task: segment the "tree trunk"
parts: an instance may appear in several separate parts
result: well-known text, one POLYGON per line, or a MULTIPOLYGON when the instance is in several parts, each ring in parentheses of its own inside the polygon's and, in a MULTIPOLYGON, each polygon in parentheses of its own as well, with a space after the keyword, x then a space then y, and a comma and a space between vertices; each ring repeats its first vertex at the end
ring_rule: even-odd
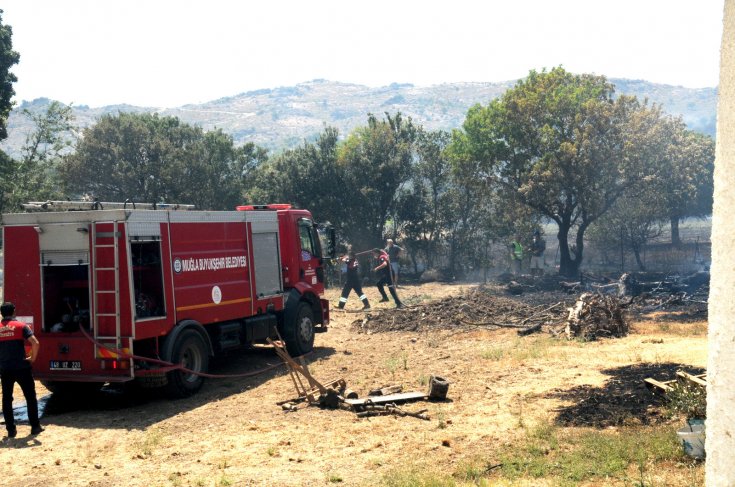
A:
POLYGON ((559 274, 568 278, 574 278, 578 277, 581 263, 583 259, 584 241, 584 231, 588 225, 581 225, 577 232, 574 250, 570 249, 568 240, 571 227, 570 222, 565 222, 559 225, 559 231, 558 235, 560 258, 560 267, 559 274))
POLYGON ((679 217, 675 216, 670 218, 671 234, 671 242, 673 246, 679 247, 682 243, 680 238, 679 225, 679 217))
POLYGON ((645 272, 646 270, 645 264, 643 262, 641 258, 640 251, 640 247, 637 245, 632 245, 631 247, 633 251, 634 255, 640 271, 645 272))
POLYGON ((560 224, 559 227, 558 235, 560 259, 560 265, 559 274, 566 277, 576 277, 578 270, 576 263, 572 258, 568 240, 568 236, 570 225, 566 224, 560 224))

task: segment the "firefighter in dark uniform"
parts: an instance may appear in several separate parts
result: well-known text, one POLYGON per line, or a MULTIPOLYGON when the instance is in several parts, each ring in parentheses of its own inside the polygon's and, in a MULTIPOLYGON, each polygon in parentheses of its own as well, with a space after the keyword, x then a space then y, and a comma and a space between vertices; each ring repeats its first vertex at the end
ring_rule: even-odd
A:
POLYGON ((403 304, 398 297, 392 277, 389 255, 381 249, 375 248, 373 251, 373 257, 378 261, 378 265, 373 269, 377 273, 378 279, 377 286, 382 298, 379 302, 388 302, 389 300, 384 289, 384 285, 387 285, 390 293, 393 298, 397 308, 403 308, 403 304))
POLYGON ((359 263, 351 246, 348 246, 348 254, 341 259, 346 269, 346 280, 339 300, 338 309, 344 309, 349 294, 353 289, 363 303, 363 310, 367 310, 371 308, 367 297, 363 292, 361 285, 359 271, 359 263))
POLYGON ((15 306, 9 302, 5 302, 0 307, 2 318, 0 325, 0 381, 2 385, 2 408, 7 432, 9 439, 15 437, 17 433, 13 413, 13 395, 14 383, 18 383, 26 400, 28 417, 31 427, 31 435, 37 435, 45 429, 39 423, 37 398, 31 366, 36 359, 40 346, 39 342, 28 325, 22 322, 14 320, 15 314, 15 306), (26 357, 25 346, 26 341, 30 343, 31 349, 30 357, 26 357))

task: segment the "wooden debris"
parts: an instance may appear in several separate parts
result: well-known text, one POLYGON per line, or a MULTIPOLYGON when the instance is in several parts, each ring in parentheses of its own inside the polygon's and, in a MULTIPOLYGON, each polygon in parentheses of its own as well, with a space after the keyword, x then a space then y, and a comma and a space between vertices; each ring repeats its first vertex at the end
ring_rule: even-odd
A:
POLYGON ((381 396, 398 393, 402 392, 402 386, 398 385, 394 385, 392 386, 388 386, 378 389, 374 389, 369 391, 368 396, 381 396))
POLYGON ((363 399, 359 399, 354 391, 348 389, 344 380, 340 379, 323 384, 318 381, 310 374, 304 361, 297 363, 288 353, 281 340, 276 341, 268 339, 269 343, 274 346, 276 352, 288 366, 290 376, 298 394, 297 398, 277 402, 286 413, 299 410, 297 404, 305 402, 311 405, 317 405, 323 408, 334 409, 344 409, 357 413, 357 417, 366 417, 383 415, 410 416, 425 420, 430 420, 423 410, 416 412, 405 411, 398 407, 397 403, 416 400, 435 399, 445 399, 449 382, 439 376, 431 376, 429 393, 411 392, 407 393, 395 392, 401 390, 401 386, 391 386, 371 391, 384 395, 376 395, 363 399), (309 385, 309 389, 304 385, 303 378, 309 385))
POLYGON ((362 319, 356 320, 351 324, 357 331, 366 333, 400 331, 419 331, 431 328, 454 329, 464 326, 499 328, 509 328, 526 329, 541 323, 542 327, 563 323, 566 315, 564 303, 560 302, 550 306, 546 303, 539 306, 532 306, 509 297, 497 296, 497 291, 480 286, 460 295, 447 298, 415 307, 402 313, 398 313, 392 310, 386 310, 380 313, 369 313, 362 319))
POLYGON ((617 298, 612 296, 588 293, 583 293, 572 308, 570 308, 565 331, 568 339, 579 338, 586 340, 593 340, 600 337, 621 337, 628 334, 629 326, 624 315, 624 311, 617 298))
POLYGON ((693 375, 682 371, 677 371, 676 374, 677 378, 672 380, 664 381, 659 381, 652 378, 647 378, 643 380, 648 389, 655 393, 664 394, 674 389, 673 385, 679 382, 690 383, 703 388, 706 388, 707 383, 706 374, 693 375))
POLYGON ((376 396, 360 399, 345 399, 344 402, 349 405, 355 407, 364 406, 370 404, 378 404, 395 403, 419 400, 424 400, 428 398, 428 394, 421 392, 409 392, 405 393, 401 393, 382 396, 376 396))
POLYGON ((371 406, 362 411, 357 412, 356 415, 358 418, 362 418, 387 415, 408 416, 424 420, 430 420, 429 416, 425 413, 429 410, 425 409, 414 412, 404 410, 393 404, 389 404, 384 406, 371 406))
POLYGON ((536 323, 538 324, 523 329, 519 329, 516 333, 520 336, 524 336, 537 332, 541 330, 542 323, 536 323))

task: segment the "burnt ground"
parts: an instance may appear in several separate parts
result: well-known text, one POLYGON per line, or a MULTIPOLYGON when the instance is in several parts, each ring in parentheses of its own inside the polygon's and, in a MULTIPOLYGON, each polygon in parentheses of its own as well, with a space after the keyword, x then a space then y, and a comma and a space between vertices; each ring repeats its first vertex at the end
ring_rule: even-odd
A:
POLYGON ((465 330, 480 327, 492 328, 511 327, 521 329, 540 322, 549 326, 562 324, 568 313, 567 309, 573 302, 575 298, 562 292, 547 291, 529 292, 522 295, 515 295, 508 293, 505 287, 497 285, 482 285, 468 290, 459 295, 416 306, 410 306, 401 310, 367 312, 364 317, 354 320, 351 325, 358 331, 368 333, 395 331, 422 331, 430 329, 465 330))

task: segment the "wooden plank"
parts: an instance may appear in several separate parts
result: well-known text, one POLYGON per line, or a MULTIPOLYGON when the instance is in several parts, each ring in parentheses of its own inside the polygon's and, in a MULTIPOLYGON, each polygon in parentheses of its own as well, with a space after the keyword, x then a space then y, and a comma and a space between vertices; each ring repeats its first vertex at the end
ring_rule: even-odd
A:
POLYGON ((362 406, 368 404, 380 404, 418 400, 425 400, 427 397, 426 393, 420 392, 408 392, 406 393, 392 394, 381 396, 373 396, 361 399, 345 399, 346 403, 352 406, 362 406))
POLYGON ((647 388, 651 389, 655 389, 661 392, 665 393, 673 389, 670 385, 668 385, 676 381, 671 381, 661 382, 651 378, 645 378, 644 382, 647 388))
POLYGON ((677 371, 676 375, 680 378, 694 383, 700 386, 706 387, 707 383, 706 378, 706 374, 694 375, 681 371, 677 371))

